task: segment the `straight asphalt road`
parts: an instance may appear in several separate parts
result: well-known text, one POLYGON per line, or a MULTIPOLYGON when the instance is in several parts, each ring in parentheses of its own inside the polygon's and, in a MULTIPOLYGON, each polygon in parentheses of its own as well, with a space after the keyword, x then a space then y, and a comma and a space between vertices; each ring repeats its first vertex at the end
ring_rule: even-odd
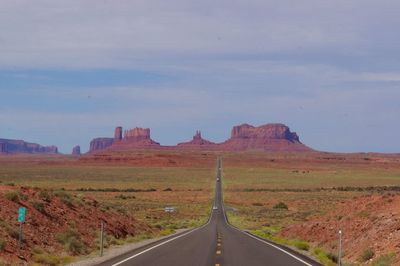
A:
POLYGON ((256 266, 260 265, 283 266, 287 266, 322 265, 302 255, 280 246, 268 242, 233 227, 228 223, 225 215, 222 197, 221 174, 222 165, 220 158, 217 163, 217 169, 216 186, 212 213, 207 224, 199 228, 184 233, 152 244, 114 258, 98 265, 105 266, 151 265, 158 266, 230 266, 256 266))

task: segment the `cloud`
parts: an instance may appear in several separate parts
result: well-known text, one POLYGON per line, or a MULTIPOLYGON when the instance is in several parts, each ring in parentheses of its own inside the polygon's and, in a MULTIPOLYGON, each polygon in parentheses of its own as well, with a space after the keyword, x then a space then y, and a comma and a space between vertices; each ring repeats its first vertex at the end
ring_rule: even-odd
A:
POLYGON ((169 145, 188 138, 195 128, 205 129, 213 141, 220 141, 228 137, 231 125, 244 122, 263 124, 267 122, 284 122, 298 131, 305 143, 319 149, 346 151, 378 149, 384 151, 398 151, 400 147, 391 142, 399 128, 397 122, 400 111, 397 103, 400 79, 398 34, 400 2, 392 0, 376 1, 369 0, 305 1, 233 1, 223 0, 187 1, 69 0, 53 1, 5 0, 1 2, 0 31, 0 92, 4 100, 0 106, 1 137, 17 137, 38 142, 61 145, 64 152, 77 143, 87 143, 92 137, 111 135, 114 125, 152 127, 155 139, 169 145), (384 138, 376 138, 380 134, 384 134, 384 138))
POLYGON ((314 0, 295 3, 287 1, 257 1, 235 2, 225 0, 200 2, 174 0, 166 2, 162 1, 108 1, 102 0, 76 1, 34 1, 23 0, 17 1, 7 0, 2 2, 2 15, 0 19, 0 67, 5 68, 13 67, 100 68, 117 68, 136 67, 184 58, 198 58, 237 54, 246 54, 250 51, 255 54, 276 53, 311 53, 318 51, 333 54, 364 54, 378 46, 382 39, 376 40, 370 30, 377 27, 384 28, 379 34, 392 38, 394 26, 399 24, 395 11, 399 6, 398 1, 385 1, 378 3, 371 1, 337 1, 329 3, 314 0))

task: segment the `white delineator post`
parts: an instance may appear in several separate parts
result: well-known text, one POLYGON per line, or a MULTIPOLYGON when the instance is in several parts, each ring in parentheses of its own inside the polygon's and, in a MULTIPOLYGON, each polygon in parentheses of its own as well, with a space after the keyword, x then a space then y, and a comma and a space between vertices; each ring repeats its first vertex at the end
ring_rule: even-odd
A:
POLYGON ((342 250, 342 230, 339 230, 338 235, 339 233, 339 238, 338 253, 338 265, 341 266, 341 262, 342 250))

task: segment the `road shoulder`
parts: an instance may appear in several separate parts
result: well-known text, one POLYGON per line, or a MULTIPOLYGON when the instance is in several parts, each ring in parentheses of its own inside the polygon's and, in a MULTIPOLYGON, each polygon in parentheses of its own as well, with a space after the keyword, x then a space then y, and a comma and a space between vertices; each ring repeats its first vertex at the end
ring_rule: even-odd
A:
POLYGON ((79 261, 67 265, 70 266, 88 266, 97 265, 122 255, 143 247, 154 243, 160 241, 179 235, 192 229, 177 229, 176 233, 166 236, 158 238, 144 240, 139 242, 127 244, 122 246, 118 246, 112 247, 106 250, 105 251, 103 256, 101 257, 85 258, 79 261))

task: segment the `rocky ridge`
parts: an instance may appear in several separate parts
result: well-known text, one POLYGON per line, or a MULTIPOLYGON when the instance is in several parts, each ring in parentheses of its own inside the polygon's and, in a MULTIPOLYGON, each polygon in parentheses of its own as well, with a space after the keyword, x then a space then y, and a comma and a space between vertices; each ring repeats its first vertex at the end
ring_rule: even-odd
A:
POLYGON ((197 130, 191 141, 187 142, 179 143, 177 146, 180 148, 193 148, 208 147, 210 148, 216 145, 216 144, 208 140, 202 138, 201 133, 199 130, 197 130))
POLYGON ((44 146, 34 143, 32 143, 26 142, 22 140, 4 139, 0 139, 0 153, 5 154, 16 154, 20 153, 31 154, 57 154, 59 149, 55 146, 44 146))
POLYGON ((289 127, 283 124, 268 124, 257 127, 247 124, 244 124, 233 127, 231 133, 231 137, 223 143, 214 143, 208 140, 202 138, 200 130, 196 132, 191 141, 180 143, 175 146, 162 146, 157 142, 151 139, 150 133, 150 129, 146 128, 136 128, 123 131, 122 127, 116 127, 114 134, 114 138, 95 138, 91 143, 89 152, 92 153, 107 149, 110 150, 119 150, 139 148, 168 149, 195 149, 226 151, 242 151, 251 150, 272 151, 270 152, 280 151, 297 152, 312 151, 312 149, 301 143, 298 134, 290 131, 289 127))

